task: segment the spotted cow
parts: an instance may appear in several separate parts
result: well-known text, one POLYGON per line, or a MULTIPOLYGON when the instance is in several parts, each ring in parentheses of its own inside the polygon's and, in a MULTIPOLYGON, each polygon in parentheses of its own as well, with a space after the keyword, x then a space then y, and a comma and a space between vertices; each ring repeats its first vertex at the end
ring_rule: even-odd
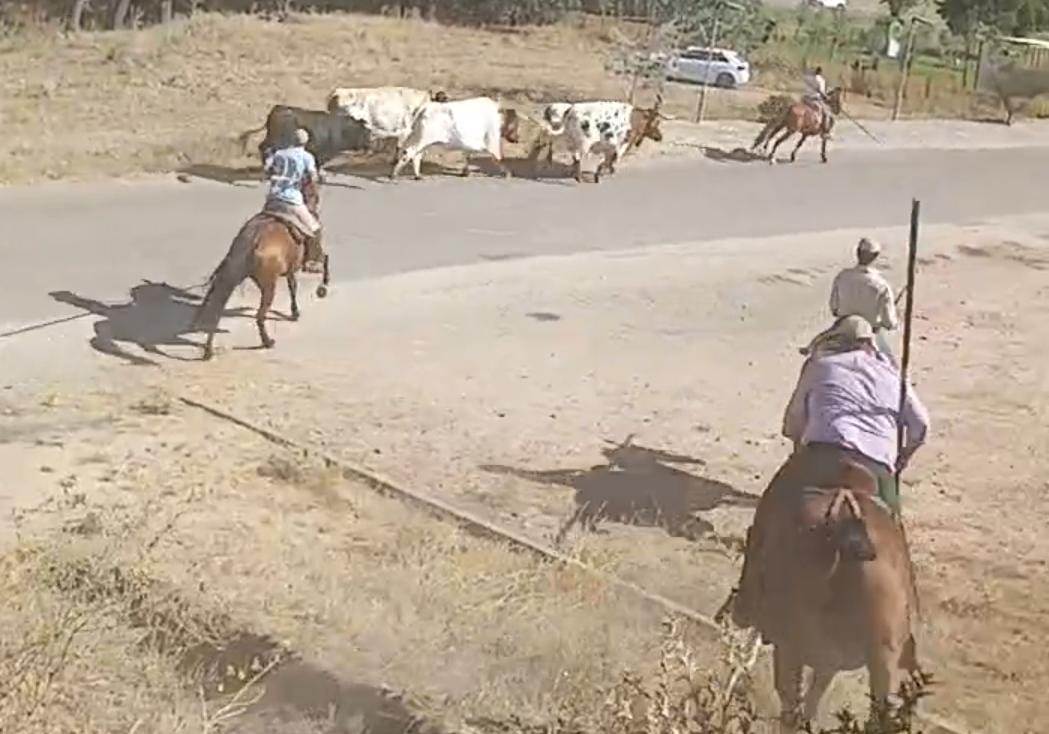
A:
POLYGON ((628 150, 639 147, 646 138, 659 142, 663 137, 658 123, 666 117, 660 113, 662 98, 658 96, 653 108, 635 108, 628 103, 607 101, 585 102, 571 104, 559 103, 548 106, 544 112, 544 119, 550 129, 547 158, 548 162, 552 160, 553 142, 563 138, 573 157, 573 176, 581 182, 584 159, 592 153, 604 154, 604 158, 595 171, 594 180, 598 183, 603 172, 614 173, 616 164, 628 150))

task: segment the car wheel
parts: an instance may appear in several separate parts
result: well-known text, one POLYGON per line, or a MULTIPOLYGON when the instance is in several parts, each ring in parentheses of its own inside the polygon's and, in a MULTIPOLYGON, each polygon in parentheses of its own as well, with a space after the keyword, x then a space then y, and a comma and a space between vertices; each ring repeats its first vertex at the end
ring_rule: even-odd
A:
POLYGON ((715 83, 719 88, 733 89, 736 85, 736 81, 733 75, 723 72, 716 77, 715 83))

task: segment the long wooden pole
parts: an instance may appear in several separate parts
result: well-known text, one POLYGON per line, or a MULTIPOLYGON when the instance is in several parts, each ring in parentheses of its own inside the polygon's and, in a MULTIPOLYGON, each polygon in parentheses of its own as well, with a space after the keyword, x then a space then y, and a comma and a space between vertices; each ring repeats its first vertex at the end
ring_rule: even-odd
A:
POLYGON ((917 257, 919 219, 920 213, 920 201, 915 198, 912 202, 907 270, 907 282, 905 288, 906 295, 904 320, 903 347, 900 371, 900 384, 897 427, 897 447, 898 465, 896 469, 897 485, 902 471, 898 461, 902 456, 905 436, 902 418, 907 400, 907 379, 910 361, 915 277, 917 257))

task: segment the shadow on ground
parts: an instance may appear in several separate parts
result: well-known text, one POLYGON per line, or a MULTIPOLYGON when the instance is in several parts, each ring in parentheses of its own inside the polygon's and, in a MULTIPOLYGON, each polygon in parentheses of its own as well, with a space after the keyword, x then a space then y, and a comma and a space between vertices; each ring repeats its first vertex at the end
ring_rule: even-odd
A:
MULTIPOLYGON (((279 663, 259 681, 258 694, 248 698, 252 703, 227 731, 245 734, 403 734, 438 734, 440 730, 414 713, 393 693, 368 685, 344 681, 335 674, 297 656, 293 655, 279 663)), ((256 668, 280 654, 278 644, 267 636, 243 633, 221 647, 208 644, 192 649, 179 663, 183 672, 203 669, 214 671, 251 669, 253 662, 256 668)), ((222 682, 223 691, 212 690, 208 697, 214 700, 235 692, 244 683, 231 676, 216 675, 213 671, 204 678, 222 682)))
POLYGON ((540 483, 574 488, 577 509, 559 530, 556 542, 561 543, 574 526, 579 525, 584 531, 597 532, 600 522, 607 521, 644 527, 660 527, 671 536, 695 540, 713 531, 713 526, 697 514, 723 506, 756 506, 757 497, 737 490, 727 483, 693 474, 672 465, 678 464, 705 465, 703 460, 634 444, 630 435, 625 441, 601 450, 608 463, 586 469, 535 470, 496 465, 483 465, 480 469, 491 473, 508 475, 540 483))
POLYGON ((185 182, 190 178, 200 178, 232 185, 239 185, 250 182, 255 185, 264 179, 261 166, 250 166, 236 167, 207 164, 193 164, 178 170, 179 178, 185 182))
POLYGON ((742 147, 738 147, 731 150, 727 150, 713 146, 703 146, 702 150, 705 157, 716 162, 735 162, 739 163, 766 162, 767 158, 754 152, 742 147))
MULTIPOLYGON (((148 354, 169 359, 185 360, 189 358, 168 354, 161 347, 190 347, 201 348, 200 344, 185 337, 197 331, 191 325, 201 297, 184 289, 163 283, 145 282, 130 289, 131 300, 125 303, 113 305, 81 296, 69 291, 55 291, 48 293, 55 301, 80 308, 89 314, 101 317, 93 324, 94 334, 89 343, 98 352, 122 359, 133 365, 157 366, 155 361, 128 351, 125 345, 132 344, 148 354)), ((245 309, 226 310, 224 316, 242 315, 245 309)))
MULTIPOLYGON (((380 184, 389 184, 392 165, 392 157, 370 153, 354 153, 342 155, 322 165, 323 173, 352 177, 380 184)), ((192 164, 176 171, 180 182, 189 183, 195 178, 238 186, 254 186, 266 180, 260 166, 226 166, 214 164, 192 164)), ((503 162, 515 178, 551 183, 559 183, 572 177, 572 166, 556 161, 550 163, 542 162, 538 164, 530 157, 508 157, 503 162)), ((422 177, 462 177, 463 155, 444 151, 445 162, 424 159, 421 169, 422 177)), ((479 177, 502 178, 502 173, 493 160, 482 155, 471 156, 471 175, 479 177)), ((323 185, 360 190, 360 186, 334 181, 328 175, 323 185)), ((401 171, 398 180, 412 180, 411 166, 407 165, 401 171)))

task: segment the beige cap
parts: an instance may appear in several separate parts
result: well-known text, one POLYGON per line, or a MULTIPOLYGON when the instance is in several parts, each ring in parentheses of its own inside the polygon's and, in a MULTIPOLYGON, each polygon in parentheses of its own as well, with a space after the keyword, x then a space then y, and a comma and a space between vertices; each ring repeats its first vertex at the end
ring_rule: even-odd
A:
POLYGON ((832 335, 842 337, 851 341, 866 340, 870 340, 874 338, 874 331, 872 326, 866 318, 858 315, 850 315, 840 319, 836 325, 832 328, 832 335))
POLYGON ((881 244, 875 240, 866 237, 859 239, 858 248, 858 252, 864 254, 871 254, 876 255, 881 252, 881 244))
POLYGON ((299 145, 306 145, 309 140, 309 133, 304 129, 300 128, 295 131, 295 139, 299 145))

